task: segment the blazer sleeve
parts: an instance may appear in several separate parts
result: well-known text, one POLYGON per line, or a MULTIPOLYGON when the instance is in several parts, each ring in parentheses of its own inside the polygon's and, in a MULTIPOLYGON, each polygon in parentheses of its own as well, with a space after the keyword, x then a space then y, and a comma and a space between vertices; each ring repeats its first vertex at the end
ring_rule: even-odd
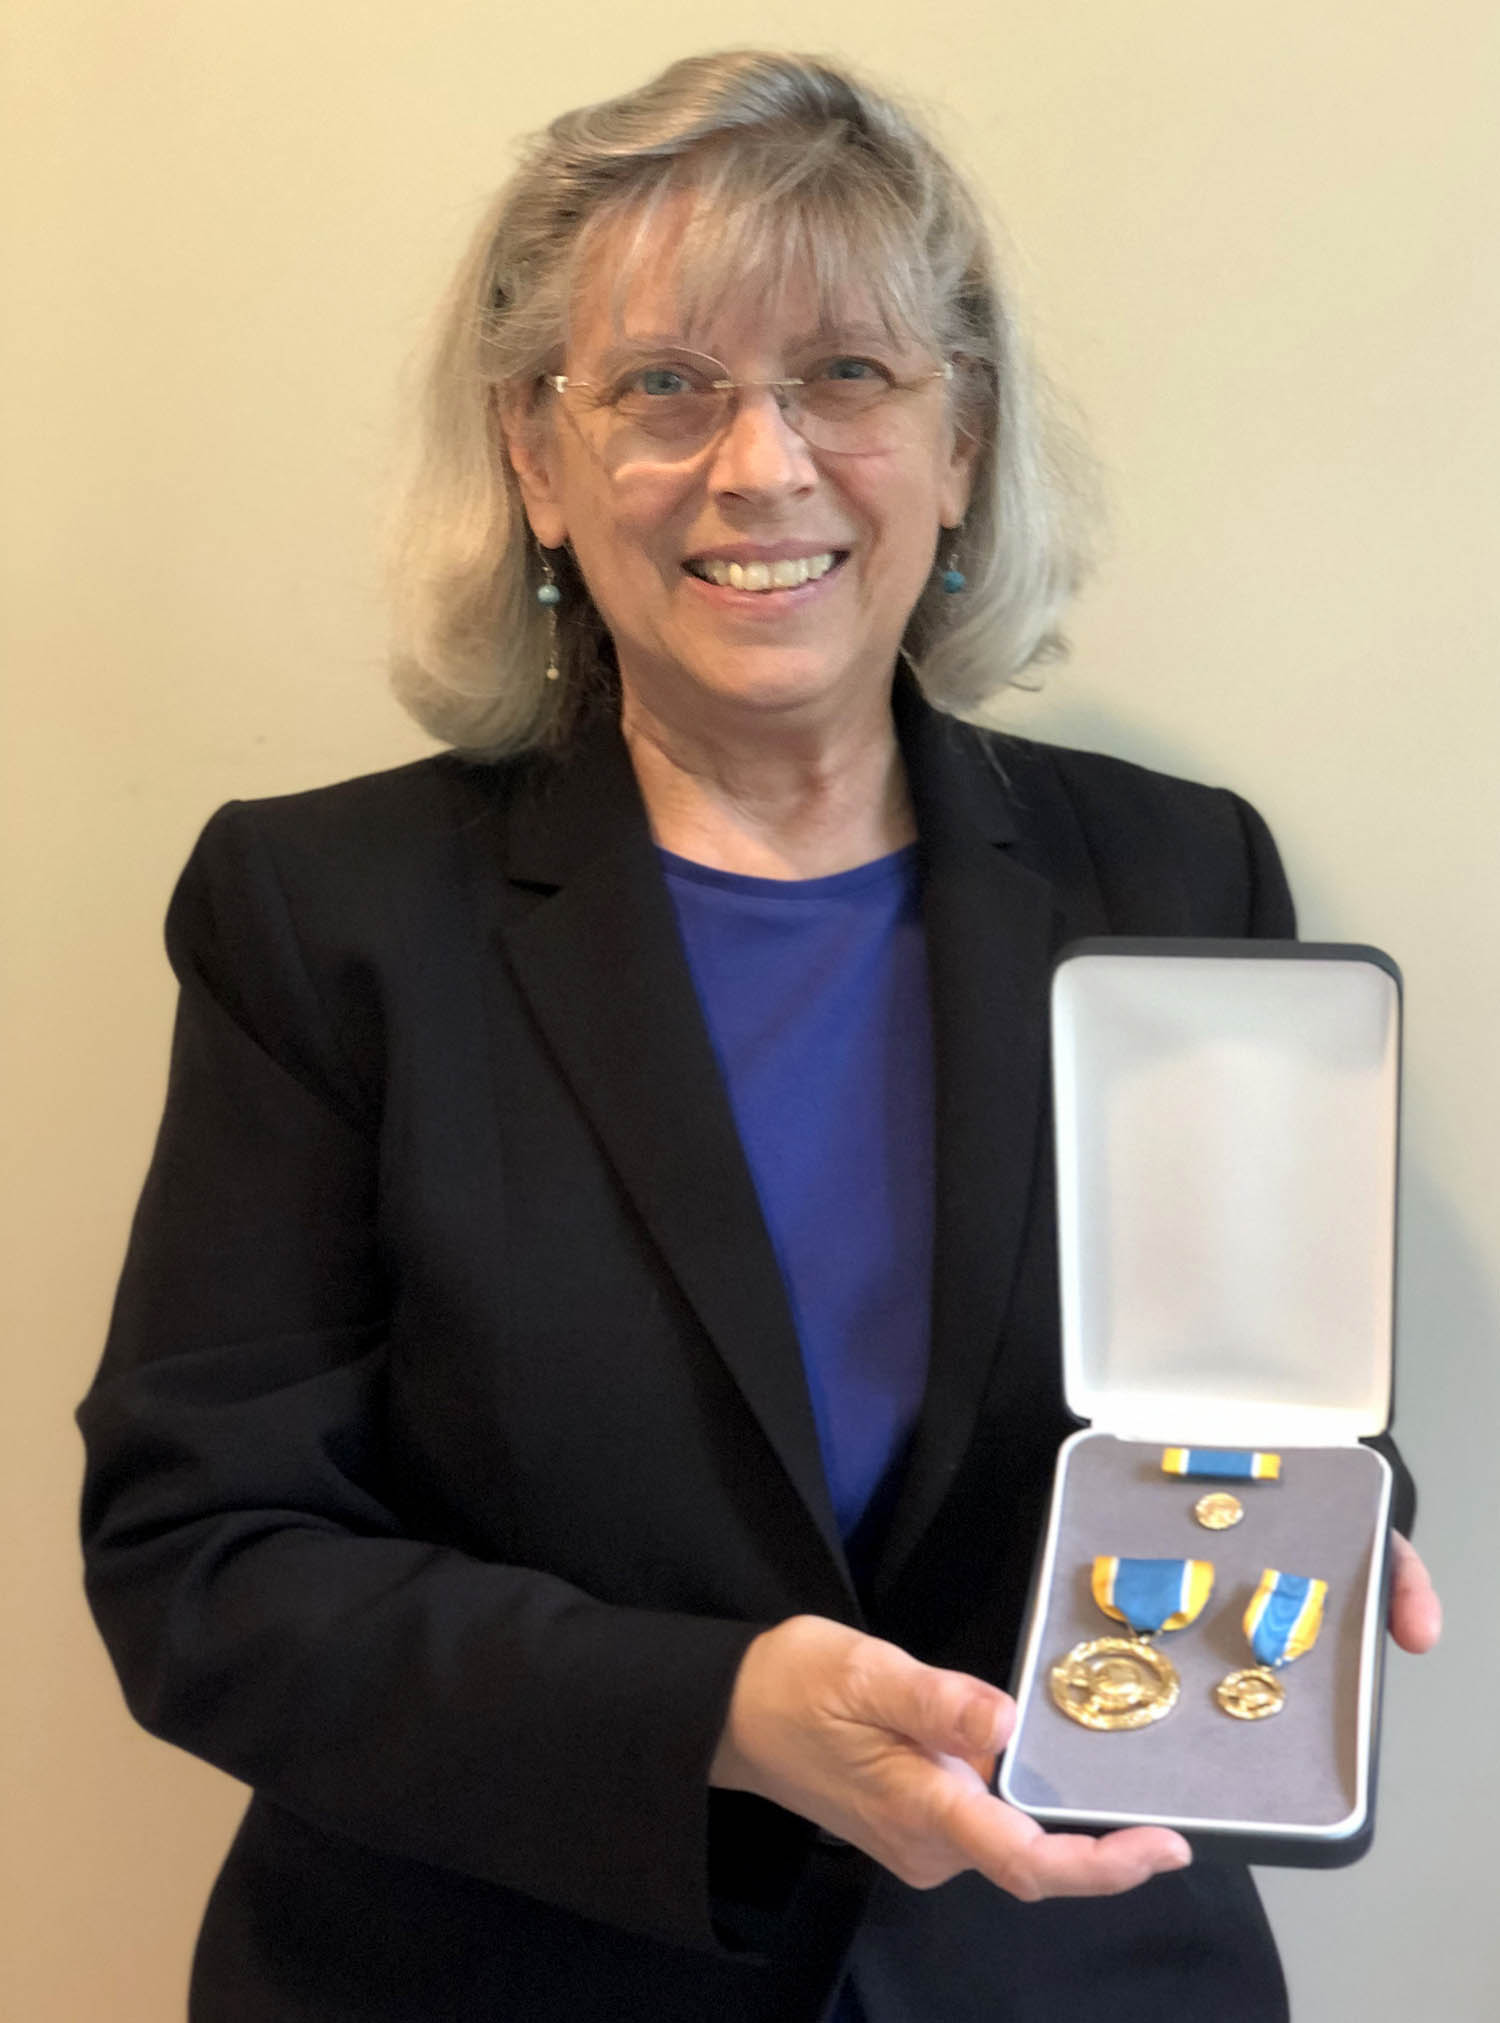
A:
POLYGON ((380 1205, 379 1101, 318 996, 269 857, 244 809, 229 807, 211 821, 178 886, 168 916, 168 950, 181 987, 165 1114, 134 1226, 102 1367, 78 1414, 88 1454, 82 1514, 88 1597, 137 1719, 309 1820, 374 1848, 462 1872, 645 1935, 705 1948, 717 1945, 708 1880, 709 1765, 744 1648, 762 1625, 610 1606, 541 1571, 491 1563, 405 1532, 383 1437, 386 1296, 377 1234, 380 1205))
POLYGON ((1229 795, 1244 841, 1246 862, 1247 910, 1246 934, 1255 938, 1292 939, 1297 935, 1295 907, 1276 844, 1266 823, 1254 807, 1236 795, 1229 795))

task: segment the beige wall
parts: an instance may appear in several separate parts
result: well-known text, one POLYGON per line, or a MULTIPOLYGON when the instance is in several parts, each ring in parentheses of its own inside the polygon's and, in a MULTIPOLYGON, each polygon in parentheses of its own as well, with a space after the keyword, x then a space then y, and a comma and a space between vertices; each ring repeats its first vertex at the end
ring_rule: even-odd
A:
MULTIPOLYGON (((398 761, 421 748, 383 693, 372 553, 396 377, 436 288, 517 132, 701 44, 703 9, 672 0, 637 20, 601 0, 546 11, 458 0, 12 0, 6 134, 4 600, 5 1205, 3 1483, 7 1640, 0 1725, 14 1792, 5 1799, 0 2012, 20 2023, 168 2023, 180 2013, 192 1928, 239 1803, 226 1782, 131 1729, 78 1600, 72 1521, 79 1454, 67 1414, 90 1374, 159 1099, 170 998, 158 927, 169 884, 200 822, 220 802, 398 761)), ((1356 1871, 1268 1879, 1302 2020, 1500 2014, 1500 1965, 1487 1830, 1500 1805, 1492 1725, 1470 1713, 1500 1661, 1492 1566, 1500 1297, 1496 699, 1497 13, 1492 0, 1059 0, 1057 7, 830 5, 814 13, 774 0, 755 14, 755 37, 852 53, 930 101, 1010 222, 1046 353, 1085 411, 1115 491, 1115 553, 1079 615, 1075 661, 1011 713, 1017 725, 1239 786, 1272 818, 1313 934, 1385 944, 1409 977, 1409 1041, 1401 1428, 1427 1488, 1421 1534, 1448 1587, 1453 1625, 1445 1656, 1393 1666, 1379 1847, 1356 1871)))

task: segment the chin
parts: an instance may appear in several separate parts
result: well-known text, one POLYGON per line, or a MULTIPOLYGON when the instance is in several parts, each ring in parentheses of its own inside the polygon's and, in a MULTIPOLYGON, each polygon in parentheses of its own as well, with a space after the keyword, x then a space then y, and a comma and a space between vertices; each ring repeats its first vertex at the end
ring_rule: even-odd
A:
POLYGON ((893 654, 877 676, 825 655, 782 651, 778 653, 725 654, 708 671, 693 673, 694 686, 721 705, 737 705, 748 710, 768 713, 810 707, 875 691, 888 694, 893 654))

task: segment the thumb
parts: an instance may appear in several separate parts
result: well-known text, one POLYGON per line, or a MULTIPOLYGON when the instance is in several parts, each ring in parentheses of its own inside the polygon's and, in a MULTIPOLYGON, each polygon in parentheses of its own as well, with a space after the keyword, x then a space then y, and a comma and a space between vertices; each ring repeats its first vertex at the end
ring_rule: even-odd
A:
POLYGON ((1016 1713, 1014 1700, 999 1689, 968 1674, 931 1667, 893 1650, 894 1662, 879 1680, 871 1679, 877 1705, 870 1709, 870 1718, 935 1752, 964 1756, 988 1756, 1002 1749, 1010 1737, 1016 1713))

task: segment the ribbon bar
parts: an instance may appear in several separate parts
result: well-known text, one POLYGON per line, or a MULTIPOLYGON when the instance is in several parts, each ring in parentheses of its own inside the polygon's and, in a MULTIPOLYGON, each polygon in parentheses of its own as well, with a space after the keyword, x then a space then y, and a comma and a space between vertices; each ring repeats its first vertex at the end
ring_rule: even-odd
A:
POLYGON ((1139 1636, 1178 1629, 1191 1623, 1200 1613, 1213 1587, 1214 1569, 1212 1562, 1190 1559, 1140 1559, 1099 1556, 1093 1561, 1092 1593, 1103 1613, 1128 1625, 1139 1636))
POLYGON ((1164 1448, 1161 1465, 1162 1473, 1182 1477, 1233 1480, 1279 1480, 1281 1465, 1280 1454, 1268 1452, 1207 1448, 1190 1448, 1177 1446, 1164 1448))
POLYGON ((1303 1655, 1316 1642, 1323 1619, 1327 1583, 1319 1579, 1266 1569, 1244 1616, 1244 1628, 1256 1658, 1263 1666, 1280 1667, 1303 1655))

